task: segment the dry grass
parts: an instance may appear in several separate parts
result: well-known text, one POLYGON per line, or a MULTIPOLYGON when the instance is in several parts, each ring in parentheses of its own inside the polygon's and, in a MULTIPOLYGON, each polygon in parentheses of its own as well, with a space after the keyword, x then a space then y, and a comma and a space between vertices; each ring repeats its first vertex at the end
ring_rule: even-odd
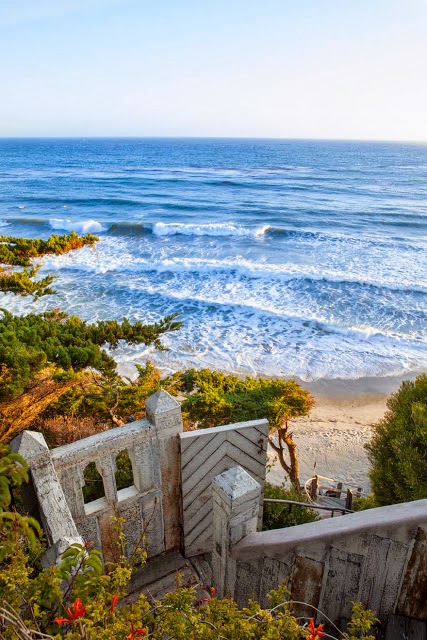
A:
POLYGON ((90 417, 56 416, 39 421, 33 426, 43 433, 47 441, 50 446, 59 446, 71 443, 86 437, 97 434, 106 430, 111 427, 90 417))

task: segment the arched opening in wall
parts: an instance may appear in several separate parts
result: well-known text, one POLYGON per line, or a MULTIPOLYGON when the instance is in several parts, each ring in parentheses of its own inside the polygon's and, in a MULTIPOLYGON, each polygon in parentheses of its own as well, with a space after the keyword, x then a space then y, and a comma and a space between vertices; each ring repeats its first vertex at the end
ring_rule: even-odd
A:
POLYGON ((9 487, 10 491, 10 504, 9 506, 10 510, 16 510, 23 515, 32 517, 37 521, 42 529, 44 526, 40 511, 39 503, 33 483, 30 479, 26 481, 23 481, 21 485, 9 487))
POLYGON ((118 496, 119 501, 138 491, 134 485, 134 480, 132 464, 128 451, 126 449, 119 452, 116 457, 116 464, 115 479, 118 496))
POLYGON ((82 489, 84 501, 85 505, 105 497, 105 492, 103 480, 96 467, 95 462, 91 462, 85 467, 83 475, 85 484, 82 489))

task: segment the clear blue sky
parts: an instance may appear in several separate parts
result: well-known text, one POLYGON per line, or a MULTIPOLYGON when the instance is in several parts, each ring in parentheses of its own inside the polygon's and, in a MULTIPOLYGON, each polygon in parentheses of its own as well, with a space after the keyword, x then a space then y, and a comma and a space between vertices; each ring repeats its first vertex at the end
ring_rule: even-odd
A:
POLYGON ((2 0, 0 7, 0 136, 233 136, 427 140, 427 0, 2 0))

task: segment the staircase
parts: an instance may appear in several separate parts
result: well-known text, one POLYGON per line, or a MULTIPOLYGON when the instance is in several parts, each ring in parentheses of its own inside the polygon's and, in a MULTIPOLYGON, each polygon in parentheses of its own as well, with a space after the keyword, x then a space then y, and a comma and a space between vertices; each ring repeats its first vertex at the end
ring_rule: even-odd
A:
POLYGON ((163 598, 167 593, 175 590, 179 584, 182 586, 188 586, 193 585, 196 589, 196 601, 209 596, 209 593, 201 586, 199 577, 196 573, 192 565, 183 557, 179 551, 172 551, 149 559, 145 565, 140 569, 136 571, 131 580, 129 587, 129 595, 121 601, 121 604, 129 604, 135 602, 142 593, 152 602, 163 598))

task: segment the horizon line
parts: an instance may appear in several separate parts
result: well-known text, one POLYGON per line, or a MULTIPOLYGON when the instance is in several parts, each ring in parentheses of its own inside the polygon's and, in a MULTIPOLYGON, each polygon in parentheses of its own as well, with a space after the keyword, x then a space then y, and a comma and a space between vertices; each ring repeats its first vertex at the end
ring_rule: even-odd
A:
POLYGON ((382 138, 378 139, 372 138, 337 138, 315 137, 282 137, 260 136, 207 136, 185 135, 0 135, 0 140, 83 140, 87 139, 92 140, 195 140, 231 140, 288 141, 323 142, 345 142, 368 143, 390 143, 427 144, 427 139, 388 139, 382 138))

